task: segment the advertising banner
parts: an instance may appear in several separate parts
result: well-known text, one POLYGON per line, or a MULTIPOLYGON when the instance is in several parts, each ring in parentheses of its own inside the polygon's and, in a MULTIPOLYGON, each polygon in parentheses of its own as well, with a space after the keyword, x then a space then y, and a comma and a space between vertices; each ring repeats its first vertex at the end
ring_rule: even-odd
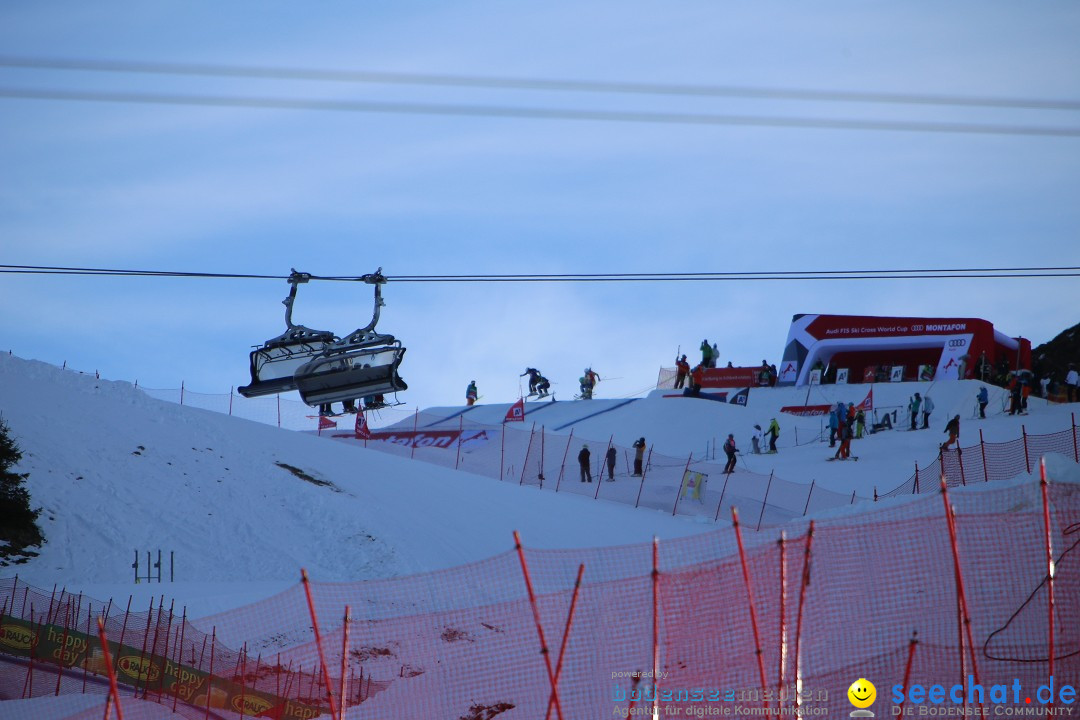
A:
MULTIPOLYGON (((240 684, 129 646, 110 640, 108 644, 118 681, 124 684, 143 688, 151 694, 158 693, 178 696, 180 700, 195 706, 227 710, 253 717, 271 717, 283 720, 309 720, 328 713, 328 709, 313 704, 299 703, 267 693, 244 687, 240 684)), ((0 619, 0 653, 32 659, 34 663, 44 662, 107 677, 108 671, 98 637, 53 624, 40 624, 4 615, 0 619)))

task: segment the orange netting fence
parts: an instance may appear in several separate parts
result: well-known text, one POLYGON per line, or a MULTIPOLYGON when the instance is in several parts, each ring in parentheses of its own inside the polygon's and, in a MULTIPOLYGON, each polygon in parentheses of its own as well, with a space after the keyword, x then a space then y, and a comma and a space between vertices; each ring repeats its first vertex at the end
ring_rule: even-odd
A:
MULTIPOLYGON (((785 533, 741 528, 742 544, 730 528, 653 545, 577 550, 514 550, 471 565, 409 577, 354 583, 311 583, 312 612, 302 585, 250 606, 196 620, 170 618, 166 609, 109 613, 109 639, 129 649, 121 700, 146 699, 133 717, 167 717, 174 705, 185 717, 237 718, 237 693, 292 702, 327 713, 325 667, 336 697, 347 697, 347 717, 464 720, 625 717, 650 710, 656 696, 660 718, 793 713, 797 698, 804 718, 851 710, 845 691, 856 678, 867 678, 878 687, 877 716, 888 714, 898 686, 961 686, 971 705, 989 704, 992 685, 1009 687, 1009 704, 1022 709, 1053 672, 1057 689, 1080 680, 1080 486, 1051 483, 1004 484, 880 505, 858 515, 789 524, 785 533), (321 619, 322 652, 313 640, 312 618, 321 619), (228 701, 201 692, 207 687, 229 689, 228 701), (171 664, 189 673, 176 675, 150 669, 171 664), (1014 684, 1022 689, 1018 705, 1011 702, 1014 684), (1056 562, 1052 583, 1047 556, 1056 562)), ((66 593, 50 594, 9 579, 0 582, 4 622, 0 658, 0 696, 7 698, 104 691, 89 652, 72 640, 104 606, 66 593), (70 647, 70 653, 46 652, 46 647, 70 647)), ((250 715, 293 718, 264 704, 241 701, 250 715)), ((70 717, 102 717, 100 705, 70 717)))

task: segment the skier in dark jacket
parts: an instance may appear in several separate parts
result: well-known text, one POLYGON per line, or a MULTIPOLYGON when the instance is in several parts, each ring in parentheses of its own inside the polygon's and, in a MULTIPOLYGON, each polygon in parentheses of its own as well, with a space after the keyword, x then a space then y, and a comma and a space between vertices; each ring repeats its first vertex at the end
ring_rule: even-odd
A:
POLYGON ((535 387, 537 393, 537 397, 540 398, 547 397, 549 393, 550 383, 544 376, 538 375, 535 387))
POLYGON ((959 450, 958 441, 960 420, 960 416, 956 415, 953 419, 948 422, 944 431, 944 432, 949 434, 949 439, 941 445, 941 450, 947 450, 953 443, 957 443, 957 447, 959 450))
POLYGON ((521 377, 528 375, 529 379, 529 395, 533 395, 537 393, 536 387, 538 383, 538 378, 540 377, 540 373, 537 369, 529 367, 524 373, 518 376, 521 377))
POLYGON ((614 446, 609 446, 609 447, 606 453, 606 463, 609 477, 608 481, 614 481, 615 468, 617 456, 617 452, 614 446))
POLYGON ((737 449, 735 440, 733 434, 729 434, 723 446, 723 450, 727 456, 727 462, 723 472, 726 474, 730 474, 734 472, 736 464, 736 455, 737 449))
POLYGON ((989 401, 988 390, 984 385, 980 390, 977 396, 977 400, 979 407, 980 419, 986 419, 985 409, 989 401))
POLYGON ((578 459, 580 467, 581 478, 581 482, 592 482, 590 463, 590 452, 587 445, 583 445, 581 450, 578 455, 578 459))
POLYGON ((643 473, 643 461, 646 444, 644 436, 640 438, 632 444, 635 450, 634 470, 633 475, 641 477, 643 473))

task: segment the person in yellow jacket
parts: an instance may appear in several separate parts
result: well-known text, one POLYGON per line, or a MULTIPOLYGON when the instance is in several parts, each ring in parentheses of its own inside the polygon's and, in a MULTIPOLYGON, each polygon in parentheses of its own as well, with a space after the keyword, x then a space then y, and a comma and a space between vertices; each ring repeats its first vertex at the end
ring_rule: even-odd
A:
POLYGON ((769 438, 769 453, 777 453, 776 442, 780 432, 779 425, 776 418, 772 418, 767 430, 766 429, 766 434, 769 438))

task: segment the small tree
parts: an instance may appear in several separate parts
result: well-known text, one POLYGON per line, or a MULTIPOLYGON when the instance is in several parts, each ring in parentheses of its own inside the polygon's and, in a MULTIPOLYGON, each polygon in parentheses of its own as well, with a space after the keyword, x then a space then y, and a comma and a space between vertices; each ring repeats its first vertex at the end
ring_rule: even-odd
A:
MULTIPOLYGON (((0 558, 8 558, 21 555, 36 555, 36 553, 25 551, 28 546, 40 546, 44 540, 36 521, 41 510, 31 510, 29 493, 23 484, 29 473, 18 474, 12 470, 21 460, 22 454, 16 443, 12 438, 7 424, 0 417, 0 515, 4 520, 0 527, 0 558)), ((0 565, 7 564, 4 560, 0 559, 0 565)))

